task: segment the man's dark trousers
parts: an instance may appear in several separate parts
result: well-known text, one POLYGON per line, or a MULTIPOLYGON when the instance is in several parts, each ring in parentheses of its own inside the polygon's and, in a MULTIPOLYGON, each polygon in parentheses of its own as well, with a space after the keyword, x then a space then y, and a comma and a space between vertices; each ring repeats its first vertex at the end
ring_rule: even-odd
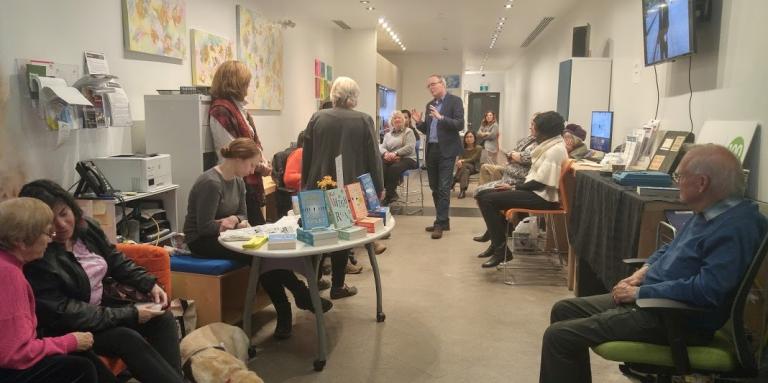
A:
MULTIPOLYGON (((661 344, 667 344, 666 330, 659 315, 648 310, 642 310, 635 304, 615 304, 610 293, 586 297, 561 300, 554 305, 551 312, 551 324, 544 334, 542 348, 540 375, 540 383, 571 382, 591 382, 589 348, 613 340, 637 341, 661 344)), ((711 334, 697 334, 690 331, 686 339, 688 345, 698 345, 707 343, 711 338, 711 334)))
POLYGON ((428 143, 426 163, 427 168, 429 185, 432 192, 433 201, 436 209, 436 218, 434 222, 435 226, 440 226, 444 229, 449 229, 450 190, 453 178, 453 171, 455 164, 456 156, 445 157, 443 156, 438 143, 428 143))

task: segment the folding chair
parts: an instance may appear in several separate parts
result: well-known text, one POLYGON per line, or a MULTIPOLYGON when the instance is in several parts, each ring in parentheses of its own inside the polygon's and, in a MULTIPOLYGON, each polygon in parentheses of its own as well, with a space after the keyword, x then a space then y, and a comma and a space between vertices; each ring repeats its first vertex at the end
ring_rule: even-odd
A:
POLYGON ((540 284, 540 281, 529 283, 521 283, 517 282, 509 269, 525 269, 536 270, 542 272, 554 272, 554 275, 543 275, 546 276, 554 276, 565 281, 566 277, 562 274, 564 262, 564 255, 566 255, 568 250, 567 235, 567 224, 564 225, 566 233, 566 242, 564 247, 561 247, 560 240, 557 231, 555 216, 561 216, 565 218, 568 211, 568 194, 566 184, 566 178, 569 172, 573 171, 572 166, 573 160, 568 159, 562 164, 558 191, 560 201, 560 205, 557 209, 546 210, 517 208, 509 209, 505 211, 507 223, 506 232, 509 233, 510 225, 517 213, 526 213, 530 215, 544 216, 547 233, 552 235, 554 247, 552 251, 536 252, 510 252, 509 248, 510 236, 507 237, 507 246, 505 250, 505 261, 497 267, 504 270, 504 283, 508 285, 531 284, 540 284), (559 259, 559 263, 552 262, 550 258, 541 259, 536 262, 531 258, 527 265, 512 265, 509 255, 551 255, 556 254, 559 259))

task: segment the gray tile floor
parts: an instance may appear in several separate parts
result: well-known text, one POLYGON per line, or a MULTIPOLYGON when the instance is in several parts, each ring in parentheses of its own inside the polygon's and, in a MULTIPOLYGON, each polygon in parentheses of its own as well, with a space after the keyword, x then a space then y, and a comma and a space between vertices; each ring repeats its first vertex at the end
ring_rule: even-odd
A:
MULTIPOLYGON (((538 379, 541 337, 547 325, 551 305, 559 299, 573 296, 565 287, 539 286, 509 286, 502 283, 503 277, 500 271, 481 269, 477 255, 485 246, 470 239, 484 229, 481 217, 452 217, 450 231, 440 240, 431 240, 424 229, 434 218, 425 216, 397 216, 397 225, 390 240, 384 241, 389 249, 378 257, 383 285, 383 302, 387 320, 383 323, 375 322, 375 291, 372 274, 367 258, 360 249, 356 252, 364 270, 362 274, 347 276, 347 282, 360 290, 357 296, 334 301, 334 308, 325 315, 330 355, 324 372, 313 372, 312 365, 316 350, 315 319, 307 312, 294 312, 294 335, 288 340, 278 341, 271 338, 274 327, 274 311, 271 306, 255 315, 255 327, 258 331, 253 339, 259 353, 248 365, 267 382, 534 382, 538 379)), ((594 382, 628 382, 618 371, 617 364, 592 357, 594 382)), ((469 208, 475 204, 472 197, 457 201, 454 194, 452 206, 469 208)))

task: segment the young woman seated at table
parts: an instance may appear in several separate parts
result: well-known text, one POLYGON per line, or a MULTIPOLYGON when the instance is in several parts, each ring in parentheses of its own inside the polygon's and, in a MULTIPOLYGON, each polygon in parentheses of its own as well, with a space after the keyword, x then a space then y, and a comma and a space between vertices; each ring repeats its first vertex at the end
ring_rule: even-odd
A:
POLYGON ((558 190, 562 163, 569 158, 561 135, 564 128, 564 119, 555 110, 539 114, 535 119, 533 127, 537 145, 531 154, 532 164, 523 184, 513 187, 505 184, 497 185, 498 192, 488 193, 482 193, 476 198, 492 242, 486 251, 480 254, 479 258, 492 257, 481 265, 485 268, 495 267, 504 260, 506 248, 506 221, 502 211, 512 208, 545 209, 551 209, 559 206, 559 197, 558 190))
MULTIPOLYGON (((219 150, 224 161, 203 173, 192 186, 188 201, 188 209, 184 227, 184 231, 189 248, 195 256, 206 258, 223 258, 240 260, 249 264, 253 257, 224 248, 218 241, 219 234, 225 230, 248 227, 245 195, 246 191, 243 177, 253 173, 261 159, 261 151, 257 143, 251 138, 237 138, 219 150)), ((291 305, 283 288, 289 289, 294 296, 298 308, 312 311, 312 306, 308 288, 292 271, 282 269, 266 272, 260 276, 259 281, 271 299, 277 313, 277 322, 274 338, 283 339, 290 337, 292 328, 292 320, 291 305)), ((329 310, 333 305, 330 301, 322 299, 323 311, 329 310)))
MULTIPOLYGON (((116 249, 96 222, 83 216, 83 212, 70 194, 59 185, 49 180, 37 180, 23 186, 19 196, 36 198, 47 204, 53 212, 53 241, 47 245, 44 257, 26 264, 24 272, 34 292, 39 322, 38 331, 41 336, 59 336, 75 331, 93 332, 93 351, 99 355, 123 359, 133 377, 144 382, 183 382, 181 374, 179 342, 176 323, 171 313, 162 309, 138 306, 107 293, 112 281, 135 289, 147 295, 164 309, 168 304, 167 294, 156 282, 156 278, 116 249)), ((109 381, 115 377, 98 361, 99 381, 109 381)))
POLYGON ((0 273, 4 280, 0 296, 0 367, 0 382, 33 383, 60 382, 97 383, 97 374, 93 361, 70 353, 90 349, 93 343, 93 334, 86 332, 71 332, 59 336, 38 338, 36 332, 37 323, 33 292, 22 271, 24 264, 42 258, 45 250, 55 234, 52 227, 53 213, 47 205, 37 199, 29 198, 17 198, 0 202, 0 273))

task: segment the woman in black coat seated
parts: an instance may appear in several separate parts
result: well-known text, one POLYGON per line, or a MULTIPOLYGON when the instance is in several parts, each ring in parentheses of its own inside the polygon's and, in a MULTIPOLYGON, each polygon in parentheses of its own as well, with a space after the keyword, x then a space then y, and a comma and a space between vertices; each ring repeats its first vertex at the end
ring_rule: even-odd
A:
MULTIPOLYGON (((175 320, 169 311, 164 311, 168 304, 167 294, 156 282, 156 278, 124 255, 108 240, 97 222, 84 218, 82 211, 70 194, 59 185, 49 180, 38 180, 24 185, 19 196, 36 198, 47 204, 54 213, 53 227, 55 232, 54 240, 48 245, 43 258, 26 264, 24 272, 34 292, 39 323, 38 328, 39 336, 56 336, 75 331, 93 332, 93 351, 99 355, 122 358, 133 377, 143 382, 182 382, 180 360, 179 342, 175 320), (105 293, 105 285, 113 280, 147 294, 164 309, 151 308, 113 299, 105 293)), ((99 381, 115 380, 104 365, 99 362, 99 381)))
POLYGON ((506 248, 505 218, 501 211, 513 208, 544 209, 552 209, 559 206, 559 196, 558 192, 562 163, 569 158, 561 135, 564 128, 564 118, 556 112, 550 111, 537 115, 534 119, 534 134, 536 138, 537 145, 531 154, 532 164, 523 184, 516 186, 503 184, 496 187, 497 192, 483 193, 477 196, 477 202, 490 235, 491 243, 488 249, 479 255, 480 258, 491 257, 488 261, 482 264, 483 268, 495 267, 504 260, 506 248))

